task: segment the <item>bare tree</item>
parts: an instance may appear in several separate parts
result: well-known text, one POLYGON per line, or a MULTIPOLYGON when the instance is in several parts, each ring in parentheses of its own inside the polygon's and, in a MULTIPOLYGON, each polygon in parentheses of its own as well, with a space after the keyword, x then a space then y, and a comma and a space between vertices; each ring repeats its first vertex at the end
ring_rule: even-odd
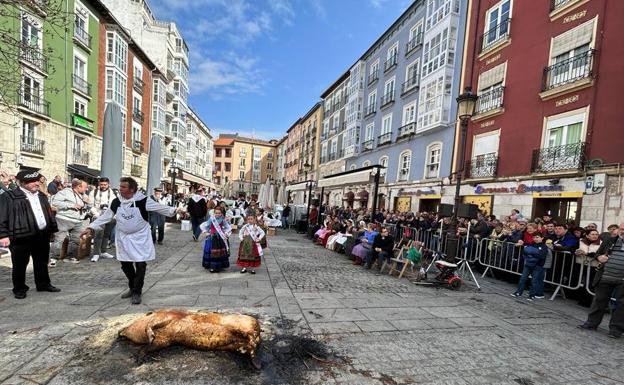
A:
MULTIPOLYGON (((64 52, 59 52, 50 47, 49 42, 55 39, 66 39, 70 30, 70 24, 74 18, 73 8, 70 12, 67 6, 68 0, 0 0, 0 108, 13 110, 18 103, 40 103, 40 99, 44 94, 43 85, 31 85, 27 87, 22 84, 22 66, 33 67, 39 72, 45 73, 48 77, 56 71, 58 66, 64 66, 64 52)), ((59 92, 62 87, 51 87, 46 84, 45 91, 59 92)))

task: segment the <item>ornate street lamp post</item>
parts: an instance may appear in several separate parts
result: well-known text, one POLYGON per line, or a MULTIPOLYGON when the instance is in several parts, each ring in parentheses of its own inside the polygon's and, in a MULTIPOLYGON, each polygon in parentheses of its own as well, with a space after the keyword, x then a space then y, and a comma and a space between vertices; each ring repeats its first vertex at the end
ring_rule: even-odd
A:
POLYGON ((456 174, 456 181, 453 214, 453 223, 457 224, 457 212, 460 202, 460 192, 461 182, 464 171, 466 144, 466 140, 468 124, 474 113, 478 96, 471 91, 471 87, 466 87, 463 93, 457 97, 458 109, 458 117, 460 121, 461 130, 460 133, 460 146, 459 151, 460 155, 459 160, 460 160, 456 174))
POLYGON ((172 160, 171 161, 171 168, 170 168, 172 180, 172 185, 171 189, 172 195, 170 202, 171 200, 171 206, 175 206, 176 186, 177 167, 176 167, 175 163, 175 159, 177 152, 176 146, 172 146, 170 151, 172 160))
POLYGON ((303 165, 305 173, 305 178, 307 185, 308 189, 307 210, 306 219, 309 224, 310 207, 311 203, 311 199, 312 181, 308 180, 308 173, 309 173, 311 169, 311 165, 307 162, 303 165))

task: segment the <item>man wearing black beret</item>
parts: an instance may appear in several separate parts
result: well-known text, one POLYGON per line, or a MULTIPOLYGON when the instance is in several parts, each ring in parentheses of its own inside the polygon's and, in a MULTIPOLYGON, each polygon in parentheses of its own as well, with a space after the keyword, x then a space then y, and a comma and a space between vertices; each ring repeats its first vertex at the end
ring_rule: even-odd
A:
POLYGON ((33 260, 34 276, 37 291, 57 292, 61 290, 51 285, 48 270, 48 261, 50 249, 50 243, 58 229, 50 206, 46 197, 39 192, 41 173, 34 171, 20 171, 15 178, 19 181, 19 187, 0 195, 0 247, 9 247, 11 252, 13 291, 15 298, 24 299, 29 288, 25 283, 25 272, 31 256, 33 260))

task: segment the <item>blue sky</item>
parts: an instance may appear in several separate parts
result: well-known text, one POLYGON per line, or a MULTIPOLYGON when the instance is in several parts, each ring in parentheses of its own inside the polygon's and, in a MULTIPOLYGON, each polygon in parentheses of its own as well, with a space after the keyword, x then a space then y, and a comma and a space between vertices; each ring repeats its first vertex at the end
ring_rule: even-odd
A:
POLYGON ((305 114, 319 99, 320 94, 354 63, 409 5, 412 0, 151 0, 150 4, 159 19, 176 21, 191 51, 190 104, 214 133, 233 132, 265 139, 280 138, 297 118, 305 114))

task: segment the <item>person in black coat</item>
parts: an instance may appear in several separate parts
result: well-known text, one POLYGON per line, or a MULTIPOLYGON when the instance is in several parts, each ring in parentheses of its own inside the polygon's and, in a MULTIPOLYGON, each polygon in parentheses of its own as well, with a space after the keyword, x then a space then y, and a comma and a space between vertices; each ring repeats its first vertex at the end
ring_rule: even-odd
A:
POLYGON ((381 231, 375 238, 372 245, 371 249, 367 255, 366 268, 369 269, 371 268, 374 260, 378 261, 379 266, 380 270, 383 265, 384 260, 388 260, 393 257, 394 239, 389 233, 388 229, 384 227, 381 231))
POLYGON ((52 210, 46 196, 39 191, 41 175, 37 172, 27 171, 22 171, 17 174, 19 187, 0 195, 0 247, 7 247, 11 250, 13 291, 15 298, 24 299, 29 288, 25 283, 25 275, 27 266, 32 255, 35 282, 37 291, 57 292, 61 291, 51 284, 48 271, 48 262, 50 250, 50 243, 58 229, 52 210))
POLYGON ((205 197, 205 193, 203 189, 200 189, 189 199, 187 208, 191 219, 192 228, 193 232, 193 238, 196 242, 201 232, 200 224, 204 222, 206 218, 208 211, 207 206, 207 202, 205 197))

